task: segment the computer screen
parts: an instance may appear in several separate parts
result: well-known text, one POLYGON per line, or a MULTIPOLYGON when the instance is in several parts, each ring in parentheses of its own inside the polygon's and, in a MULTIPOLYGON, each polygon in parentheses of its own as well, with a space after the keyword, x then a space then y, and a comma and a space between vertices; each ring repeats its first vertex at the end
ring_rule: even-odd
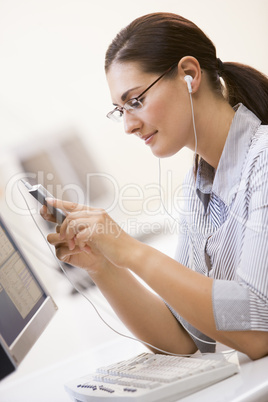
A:
POLYGON ((0 215, 0 379, 14 371, 39 337, 53 316, 57 308, 53 300, 46 290, 34 271, 23 255, 11 232, 0 215))

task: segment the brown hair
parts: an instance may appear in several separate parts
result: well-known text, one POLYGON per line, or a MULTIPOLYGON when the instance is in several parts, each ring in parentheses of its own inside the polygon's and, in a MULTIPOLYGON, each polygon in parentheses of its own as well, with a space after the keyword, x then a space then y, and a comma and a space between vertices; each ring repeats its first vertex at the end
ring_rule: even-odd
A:
MULTIPOLYGON (((110 45, 106 53, 105 64, 106 73, 113 62, 138 62, 145 73, 161 74, 184 56, 194 56, 198 61, 201 68, 206 71, 208 78, 213 89, 219 93, 224 92, 219 76, 221 75, 225 84, 225 95, 229 103, 233 106, 241 102, 256 115, 264 124, 268 124, 268 80, 266 76, 251 67, 236 63, 223 63, 217 59, 215 46, 205 33, 192 22, 178 15, 170 13, 152 13, 136 19, 120 31, 110 45)), ((172 77, 173 70, 167 76, 172 77)))

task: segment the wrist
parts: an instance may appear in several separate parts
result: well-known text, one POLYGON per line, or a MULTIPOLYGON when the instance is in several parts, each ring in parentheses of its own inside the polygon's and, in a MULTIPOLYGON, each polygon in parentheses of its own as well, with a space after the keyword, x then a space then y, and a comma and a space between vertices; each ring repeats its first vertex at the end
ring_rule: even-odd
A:
POLYGON ((135 239, 134 238, 134 242, 132 245, 131 252, 129 252, 128 257, 128 261, 127 268, 128 268, 135 273, 139 274, 140 269, 143 269, 145 264, 144 264, 147 258, 150 248, 149 246, 135 239))
POLYGON ((112 273, 112 276, 114 271, 116 275, 120 269, 118 268, 108 260, 105 259, 101 264, 96 270, 92 271, 90 269, 88 270, 87 271, 91 278, 98 287, 98 284, 103 282, 107 280, 111 275, 112 273))

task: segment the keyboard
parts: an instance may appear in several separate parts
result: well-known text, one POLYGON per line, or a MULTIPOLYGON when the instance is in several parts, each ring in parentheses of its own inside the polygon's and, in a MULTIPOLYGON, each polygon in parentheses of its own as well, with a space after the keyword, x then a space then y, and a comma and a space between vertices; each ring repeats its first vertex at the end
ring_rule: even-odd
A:
POLYGON ((147 352, 130 359, 104 367, 97 369, 96 372, 69 382, 65 385, 65 389, 75 402, 111 401, 134 402, 149 402, 158 401, 169 402, 176 401, 186 396, 211 385, 233 375, 239 371, 238 365, 225 360, 223 356, 219 359, 209 357, 191 358, 148 353, 147 352))

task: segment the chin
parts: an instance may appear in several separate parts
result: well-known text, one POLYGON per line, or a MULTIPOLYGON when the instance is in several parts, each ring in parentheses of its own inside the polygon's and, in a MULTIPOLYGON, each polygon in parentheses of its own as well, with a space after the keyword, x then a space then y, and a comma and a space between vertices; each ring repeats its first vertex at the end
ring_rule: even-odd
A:
POLYGON ((178 152, 174 151, 176 152, 173 151, 173 152, 167 150, 159 149, 155 149, 151 148, 151 150, 154 156, 156 156, 158 158, 167 158, 172 156, 178 152))

